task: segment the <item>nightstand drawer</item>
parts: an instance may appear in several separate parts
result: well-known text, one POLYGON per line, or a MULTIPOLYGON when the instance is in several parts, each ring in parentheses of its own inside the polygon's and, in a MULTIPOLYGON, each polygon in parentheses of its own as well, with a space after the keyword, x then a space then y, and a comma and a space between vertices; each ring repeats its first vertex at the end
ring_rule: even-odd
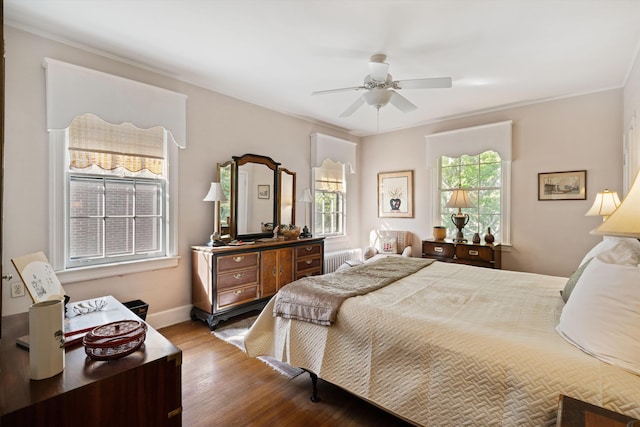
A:
POLYGON ((452 243, 442 242, 433 242, 423 241, 422 249, 423 255, 427 257, 444 258, 453 258, 455 251, 455 247, 452 243))
POLYGON ((485 246, 461 245, 456 245, 456 257, 463 260, 480 261, 489 262, 493 261, 493 248, 485 246))

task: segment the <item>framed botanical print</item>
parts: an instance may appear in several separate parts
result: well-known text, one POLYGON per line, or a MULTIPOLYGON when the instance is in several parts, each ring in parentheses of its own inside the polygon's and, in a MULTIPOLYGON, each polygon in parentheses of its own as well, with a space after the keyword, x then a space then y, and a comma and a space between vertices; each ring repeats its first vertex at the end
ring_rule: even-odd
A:
POLYGON ((413 170, 405 171, 378 173, 378 217, 384 217, 410 218, 414 217, 413 206, 413 170))

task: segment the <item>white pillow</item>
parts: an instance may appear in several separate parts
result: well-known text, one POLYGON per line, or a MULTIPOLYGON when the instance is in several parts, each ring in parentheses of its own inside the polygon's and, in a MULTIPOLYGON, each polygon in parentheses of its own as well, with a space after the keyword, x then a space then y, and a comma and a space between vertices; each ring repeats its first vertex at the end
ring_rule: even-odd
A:
POLYGON ((605 362, 625 369, 640 375, 640 268, 632 266, 606 263, 597 255, 585 269, 563 309, 556 331, 569 342, 589 354, 605 362))
POLYGON ((599 243, 587 253, 579 265, 583 265, 588 260, 597 256, 604 262, 611 264, 632 265, 638 266, 640 263, 640 240, 633 238, 629 238, 605 236, 602 242, 599 243))

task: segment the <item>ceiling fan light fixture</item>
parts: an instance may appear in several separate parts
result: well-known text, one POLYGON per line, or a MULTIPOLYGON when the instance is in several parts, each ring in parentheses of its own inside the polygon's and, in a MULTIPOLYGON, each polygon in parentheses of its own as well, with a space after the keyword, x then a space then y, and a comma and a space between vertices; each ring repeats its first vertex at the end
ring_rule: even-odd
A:
POLYGON ((393 92, 388 90, 382 89, 373 89, 366 93, 362 96, 367 104, 378 109, 379 109, 387 105, 391 99, 393 92))

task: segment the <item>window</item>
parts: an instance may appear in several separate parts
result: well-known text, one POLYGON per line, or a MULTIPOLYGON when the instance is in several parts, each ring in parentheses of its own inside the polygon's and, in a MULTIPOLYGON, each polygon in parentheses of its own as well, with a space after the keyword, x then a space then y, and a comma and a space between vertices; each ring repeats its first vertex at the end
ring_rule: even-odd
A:
POLYGON ((172 255, 171 243, 175 238, 169 215, 169 178, 172 174, 168 166, 172 145, 167 143, 167 131, 161 127, 140 129, 128 123, 118 125, 110 124, 91 114, 86 114, 74 118, 66 130, 50 132, 54 150, 52 158, 52 205, 54 216, 63 220, 54 222, 52 235, 57 271, 68 272, 81 267, 113 266, 126 262, 165 258, 172 255))
POLYGON ((186 96, 166 89, 45 57, 42 65, 46 68, 46 108, 50 147, 49 164, 49 195, 50 217, 48 258, 62 284, 177 266, 178 260, 178 148, 186 149, 186 96))
POLYGON ((85 176, 69 174, 69 201, 68 214, 69 222, 67 239, 68 267, 106 263, 155 256, 162 256, 165 252, 163 246, 166 233, 164 225, 164 182, 151 180, 110 177, 85 176))
POLYGON ((447 227, 449 237, 456 230, 451 220, 451 214, 455 211, 444 208, 452 191, 459 186, 467 189, 475 208, 463 210, 470 216, 469 223, 465 228, 467 234, 478 232, 482 237, 490 226, 493 234, 497 233, 496 242, 506 246, 511 246, 510 229, 512 138, 512 121, 499 122, 437 133, 426 136, 426 155, 430 192, 432 196, 428 201, 428 208, 430 215, 428 226, 443 225, 447 227))
POLYGON ((313 214, 312 227, 315 235, 329 237, 347 236, 346 224, 347 216, 346 208, 347 204, 347 189, 346 174, 347 168, 352 175, 356 172, 356 150, 357 144, 339 138, 315 132, 310 135, 311 149, 311 163, 313 170, 313 214))
POLYGON ((345 235, 345 224, 346 216, 345 209, 346 189, 344 167, 341 163, 334 162, 328 159, 323 162, 321 167, 314 168, 314 205, 315 209, 313 222, 315 235, 328 237, 345 235))
POLYGON ((456 229, 451 220, 451 216, 457 210, 445 207, 451 196, 454 189, 459 187, 467 190, 473 204, 475 208, 466 208, 462 211, 469 215, 469 221, 465 228, 466 232, 478 232, 482 237, 490 227, 497 241, 501 241, 501 158, 497 152, 490 150, 477 155, 463 155, 459 157, 441 156, 439 163, 440 176, 439 195, 440 217, 441 223, 448 228, 448 235, 452 235, 456 229))

